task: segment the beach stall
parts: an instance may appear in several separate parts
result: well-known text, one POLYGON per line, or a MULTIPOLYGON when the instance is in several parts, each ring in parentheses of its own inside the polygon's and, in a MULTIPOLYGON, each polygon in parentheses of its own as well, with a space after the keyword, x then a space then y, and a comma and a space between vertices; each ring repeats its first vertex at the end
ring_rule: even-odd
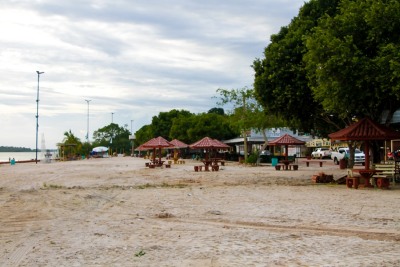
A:
POLYGON ((92 149, 91 156, 95 158, 104 158, 108 157, 108 148, 103 146, 98 146, 100 147, 96 147, 92 149))

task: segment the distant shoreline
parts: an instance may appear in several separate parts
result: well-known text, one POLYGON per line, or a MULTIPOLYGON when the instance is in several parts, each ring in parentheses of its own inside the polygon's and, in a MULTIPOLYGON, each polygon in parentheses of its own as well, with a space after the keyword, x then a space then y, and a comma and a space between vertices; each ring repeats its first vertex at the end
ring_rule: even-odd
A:
MULTIPOLYGON (((15 163, 29 163, 36 162, 36 160, 34 159, 30 160, 23 160, 15 161, 15 163)), ((0 161, 0 164, 10 164, 10 162, 8 161, 0 161)), ((39 158, 37 161, 40 162, 39 158)))

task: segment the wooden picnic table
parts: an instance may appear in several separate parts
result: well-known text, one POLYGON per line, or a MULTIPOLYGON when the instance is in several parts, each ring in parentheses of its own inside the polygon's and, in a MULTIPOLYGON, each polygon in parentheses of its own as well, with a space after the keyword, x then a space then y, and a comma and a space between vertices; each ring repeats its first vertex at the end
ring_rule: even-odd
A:
MULTIPOLYGON (((371 169, 352 169, 352 172, 357 172, 361 175, 360 176, 364 178, 364 183, 363 187, 367 188, 371 188, 375 187, 370 183, 370 178, 375 174, 382 172, 381 170, 371 169)), ((353 179, 355 187, 356 189, 358 185, 359 183, 359 181, 354 180, 355 179, 359 178, 357 177, 353 177, 353 179), (357 185, 356 184, 357 182, 357 185)))

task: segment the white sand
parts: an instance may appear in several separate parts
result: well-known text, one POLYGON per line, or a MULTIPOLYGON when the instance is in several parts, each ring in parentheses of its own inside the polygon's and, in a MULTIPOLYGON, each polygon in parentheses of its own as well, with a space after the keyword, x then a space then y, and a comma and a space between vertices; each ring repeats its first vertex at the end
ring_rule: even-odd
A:
POLYGON ((328 174, 333 174, 336 179, 345 175, 345 170, 341 170, 328 160, 321 169, 317 163, 307 166, 301 161, 299 171, 276 171, 270 166, 246 167, 230 162, 220 172, 194 172, 193 165, 198 163, 187 160, 185 165, 172 165, 172 169, 148 169, 144 167, 145 159, 120 158, 94 159, 69 162, 5 165, 0 165, 0 266, 400 266, 400 186, 393 187, 389 190, 371 189, 348 189, 343 185, 311 184, 311 175, 323 171, 328 174))

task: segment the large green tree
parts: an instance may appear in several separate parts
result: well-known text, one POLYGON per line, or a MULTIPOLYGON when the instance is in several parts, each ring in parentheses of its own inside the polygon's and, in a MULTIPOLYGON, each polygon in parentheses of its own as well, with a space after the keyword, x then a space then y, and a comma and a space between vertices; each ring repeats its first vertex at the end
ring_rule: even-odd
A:
POLYGON ((94 141, 93 144, 95 146, 105 146, 110 148, 110 152, 124 153, 128 152, 131 148, 131 144, 129 138, 130 132, 126 126, 122 127, 115 123, 110 124, 93 132, 94 141))
POLYGON ((400 96, 399 92, 400 86, 400 2, 396 0, 360 0, 354 1, 342 0, 336 16, 325 15, 320 19, 317 27, 305 38, 307 51, 304 58, 309 81, 315 100, 321 103, 325 112, 337 116, 349 124, 353 117, 361 117, 368 116, 376 120, 382 118, 382 111, 388 111, 387 122, 391 119, 392 114, 400 107, 400 96))
POLYGON ((265 141, 265 147, 268 143, 267 137, 264 131, 268 128, 285 126, 285 122, 277 116, 268 114, 262 106, 257 101, 254 89, 246 88, 228 90, 220 88, 216 91, 220 96, 220 100, 218 104, 223 106, 228 105, 232 107, 232 111, 229 111, 230 117, 230 125, 239 132, 243 138, 244 142, 244 151, 245 161, 247 161, 248 148, 247 147, 247 135, 252 130, 262 133, 265 141))
POLYGON ((254 60, 255 80, 255 89, 259 99, 263 106, 276 114, 280 114, 296 128, 323 136, 353 122, 354 117, 368 116, 377 120, 383 117, 388 123, 395 110, 399 109, 400 67, 399 41, 400 17, 400 2, 396 0, 311 0, 300 9, 299 14, 287 27, 282 27, 279 33, 271 37, 271 43, 265 50, 265 60, 254 60))
POLYGON ((136 144, 142 144, 154 137, 161 136, 167 139, 167 140, 178 139, 183 142, 190 144, 206 136, 223 140, 233 138, 239 133, 233 129, 229 123, 228 117, 221 108, 213 108, 207 113, 194 114, 187 111, 182 111, 172 110, 169 112, 163 112, 153 118, 152 123, 144 126, 135 133, 136 137, 136 144), (161 122, 161 118, 165 119, 165 123, 161 122))
POLYGON ((152 119, 152 124, 151 122, 152 127, 153 135, 151 138, 161 136, 167 140, 170 136, 170 130, 173 123, 174 119, 187 117, 192 115, 192 113, 186 110, 178 110, 174 109, 168 112, 160 112, 158 116, 154 116, 152 119))
POLYGON ((325 115, 322 105, 318 101, 314 100, 311 90, 308 84, 303 56, 306 51, 304 39, 311 31, 316 26, 319 19, 326 14, 331 15, 335 14, 339 0, 312 0, 302 6, 298 16, 294 18, 288 26, 282 27, 278 34, 271 35, 271 43, 265 48, 264 55, 265 59, 256 59, 253 64, 253 68, 255 72, 254 88, 258 100, 269 113, 281 116, 288 122, 291 127, 307 132, 311 132, 315 129, 323 129, 329 132, 326 123, 331 117, 325 115))
POLYGON ((227 116, 214 113, 201 113, 192 118, 192 124, 190 128, 186 131, 189 139, 191 143, 201 139, 207 136, 211 138, 222 140, 230 139, 236 137, 238 132, 233 129, 230 124, 227 116))

